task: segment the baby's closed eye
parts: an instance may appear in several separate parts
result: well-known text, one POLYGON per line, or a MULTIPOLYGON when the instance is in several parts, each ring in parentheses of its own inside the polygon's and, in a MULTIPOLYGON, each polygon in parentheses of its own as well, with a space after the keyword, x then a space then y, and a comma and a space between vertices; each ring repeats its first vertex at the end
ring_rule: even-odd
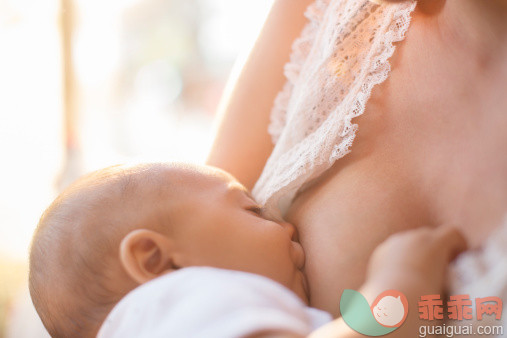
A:
POLYGON ((271 220, 266 214, 266 210, 263 206, 257 205, 253 205, 247 208, 248 211, 253 213, 257 216, 266 220, 271 220))
POLYGON ((246 210, 250 211, 258 215, 262 215, 263 213, 263 209, 262 207, 258 205, 253 205, 255 206, 248 206, 246 210))

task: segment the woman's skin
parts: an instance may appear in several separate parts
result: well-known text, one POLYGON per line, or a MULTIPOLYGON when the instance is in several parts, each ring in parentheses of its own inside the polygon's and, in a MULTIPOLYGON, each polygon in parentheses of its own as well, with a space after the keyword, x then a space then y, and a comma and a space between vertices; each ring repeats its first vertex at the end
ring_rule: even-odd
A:
MULTIPOLYGON (((477 247, 502 220, 507 204, 507 97, 505 89, 507 72, 507 1, 447 0, 422 0, 413 14, 410 28, 404 41, 399 44, 391 60, 392 72, 384 83, 375 87, 364 114, 354 120, 359 129, 350 154, 339 160, 309 188, 296 197, 286 218, 298 227, 300 238, 306 253, 306 271, 311 290, 311 305, 328 311, 337 317, 340 294, 344 288, 358 289, 364 281, 367 261, 374 248, 392 233, 415 227, 454 224, 462 230, 472 247, 477 247)), ((220 134, 208 160, 209 164, 224 168, 244 182, 253 182, 261 172, 241 170, 234 160, 234 148, 229 154, 221 153, 220 144, 239 142, 240 134, 220 134)), ((229 124, 227 115, 234 115, 234 110, 226 110, 223 126, 229 124)), ((248 160, 263 164, 267 157, 259 156, 248 160)), ((238 86, 249 81, 240 77, 238 86)), ((254 139, 248 139, 245 144, 255 144, 254 139)), ((236 130, 243 125, 235 124, 236 130)))
POLYGON ((339 296, 344 288, 357 289, 364 281, 367 260, 374 248, 392 233, 413 227, 455 224, 464 232, 471 246, 478 246, 495 226, 499 225, 506 211, 507 201, 507 125, 505 85, 507 81, 506 52, 499 40, 488 46, 486 40, 474 40, 468 29, 480 28, 490 32, 494 29, 467 21, 470 26, 457 30, 454 22, 463 23, 461 8, 456 1, 448 1, 439 13, 430 17, 416 12, 406 39, 398 48, 392 59, 392 71, 387 81, 375 89, 363 115, 354 121, 360 126, 351 153, 339 161, 309 189, 297 196, 286 219, 297 225, 307 256, 305 269, 309 280, 312 305, 338 315, 339 296))

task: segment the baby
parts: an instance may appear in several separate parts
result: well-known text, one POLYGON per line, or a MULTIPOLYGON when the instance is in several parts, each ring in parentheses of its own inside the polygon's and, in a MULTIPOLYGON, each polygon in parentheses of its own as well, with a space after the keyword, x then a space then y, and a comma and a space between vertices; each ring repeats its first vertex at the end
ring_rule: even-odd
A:
MULTIPOLYGON (((310 303, 304 272, 304 251, 298 242, 296 230, 291 224, 275 222, 263 217, 261 208, 242 185, 227 173, 214 167, 174 164, 150 164, 127 167, 118 166, 98 171, 82 178, 65 190, 43 214, 34 236, 30 256, 30 291, 33 302, 46 328, 53 337, 60 337, 125 336, 125 332, 132 336, 166 336, 175 334, 169 317, 177 318, 183 308, 194 319, 187 323, 188 317, 178 319, 174 324, 194 329, 194 333, 174 336, 195 336, 199 326, 206 326, 206 319, 216 325, 222 318, 215 313, 209 302, 229 298, 238 303, 233 311, 236 315, 243 306, 243 296, 248 295, 256 303, 257 313, 286 313, 310 303), (183 300, 194 297, 212 297, 191 308, 183 300), (172 292, 172 296, 164 298, 164 294, 172 292), (210 308, 208 313, 198 306, 210 308)), ((442 292, 445 267, 452 257, 464 248, 463 237, 453 229, 435 230, 424 229, 396 236, 378 248, 372 258, 368 280, 360 292, 370 298, 385 290, 394 288, 404 293, 410 301, 421 294, 442 292)), ((271 334, 287 336, 304 335, 331 319, 327 313, 309 308, 297 314, 310 328, 296 329, 293 324, 281 326, 273 322, 265 326, 254 318, 258 328, 250 322, 238 329, 214 336, 265 336, 271 334)), ((336 319, 322 331, 355 333, 336 319)), ((404 326, 410 327, 410 315, 404 326)), ((252 318, 247 310, 245 318, 252 318)))

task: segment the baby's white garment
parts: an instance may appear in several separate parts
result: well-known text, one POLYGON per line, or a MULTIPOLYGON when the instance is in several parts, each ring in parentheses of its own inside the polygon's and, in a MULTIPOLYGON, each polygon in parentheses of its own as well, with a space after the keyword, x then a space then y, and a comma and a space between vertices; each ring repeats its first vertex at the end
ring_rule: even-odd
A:
POLYGON ((155 279, 133 290, 118 303, 107 317, 98 334, 98 338, 121 338, 134 337, 138 338, 177 337, 187 338, 196 337, 218 338, 241 337, 265 330, 286 331, 305 335, 333 319, 327 312, 307 307, 294 293, 283 286, 267 278, 249 273, 205 267, 191 267, 170 273, 155 279))
POLYGON ((395 49, 393 43, 402 40, 408 28, 412 12, 416 5, 416 1, 406 1, 379 5, 367 0, 316 0, 306 11, 309 22, 303 30, 301 37, 294 42, 290 62, 285 66, 286 84, 275 100, 269 131, 276 146, 252 192, 258 202, 265 205, 267 213, 273 217, 280 217, 289 205, 295 194, 303 185, 329 169, 334 162, 347 154, 354 139, 357 126, 351 123, 351 119, 362 114, 373 87, 386 79, 390 70, 389 60, 395 49))

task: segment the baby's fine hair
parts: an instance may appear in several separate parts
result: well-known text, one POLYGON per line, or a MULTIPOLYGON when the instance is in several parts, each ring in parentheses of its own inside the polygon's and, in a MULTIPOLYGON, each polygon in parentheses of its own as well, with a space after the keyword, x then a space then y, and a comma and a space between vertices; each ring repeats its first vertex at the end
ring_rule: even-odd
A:
POLYGON ((118 259, 119 246, 123 237, 141 223, 146 226, 136 211, 141 207, 142 191, 148 185, 156 188, 156 184, 149 184, 160 171, 158 164, 153 164, 126 168, 119 166, 107 168, 88 175, 75 182, 58 197, 43 214, 35 231, 30 251, 29 270, 29 288, 33 303, 44 325, 52 337, 87 337, 95 336, 107 314, 122 297, 137 285, 133 282, 123 286, 117 283, 118 279, 130 280, 118 259))

